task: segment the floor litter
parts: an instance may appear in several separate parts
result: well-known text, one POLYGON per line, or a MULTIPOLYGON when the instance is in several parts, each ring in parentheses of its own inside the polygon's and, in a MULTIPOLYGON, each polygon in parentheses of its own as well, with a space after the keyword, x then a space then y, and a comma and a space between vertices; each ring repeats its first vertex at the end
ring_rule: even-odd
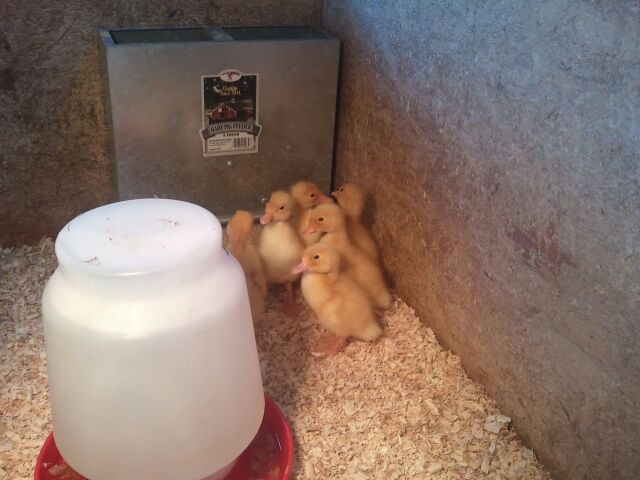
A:
MULTIPOLYGON (((375 344, 354 341, 342 352, 332 358, 313 354, 311 349, 322 332, 307 308, 297 319, 286 317, 280 309, 284 289, 272 288, 265 317, 255 328, 265 389, 283 409, 293 427, 297 445, 294 479, 392 480, 397 479, 496 479, 551 480, 550 476, 536 459, 533 451, 522 445, 508 416, 502 414, 481 386, 467 377, 458 358, 440 345, 431 330, 419 321, 412 309, 398 298, 384 317, 385 335, 375 344)), ((0 460, 0 480, 31 480, 37 454, 51 428, 40 306, 42 288, 56 266, 52 239, 44 239, 39 245, 0 250, 0 460)))

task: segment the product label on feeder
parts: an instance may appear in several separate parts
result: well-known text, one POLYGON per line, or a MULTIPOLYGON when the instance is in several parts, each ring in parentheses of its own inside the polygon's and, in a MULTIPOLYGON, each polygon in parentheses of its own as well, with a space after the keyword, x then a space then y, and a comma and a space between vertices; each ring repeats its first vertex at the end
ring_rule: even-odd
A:
POLYGON ((258 153, 258 137, 261 131, 261 127, 258 123, 258 74, 246 74, 234 69, 227 69, 214 76, 202 76, 202 109, 203 127, 200 133, 203 143, 203 156, 218 156, 234 154, 258 153))

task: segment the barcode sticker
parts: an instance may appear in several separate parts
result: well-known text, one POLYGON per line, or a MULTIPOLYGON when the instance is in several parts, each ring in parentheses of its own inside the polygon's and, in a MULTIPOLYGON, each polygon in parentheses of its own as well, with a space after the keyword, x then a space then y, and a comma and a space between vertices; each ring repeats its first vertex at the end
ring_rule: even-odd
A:
POLYGON ((250 137, 246 137, 242 138, 237 138, 233 140, 233 143, 234 149, 248 148, 252 148, 253 144, 253 139, 250 137))
POLYGON ((209 152, 236 152, 249 151, 254 148, 254 139, 252 135, 242 132, 230 132, 228 133, 224 133, 208 138, 206 147, 209 152))

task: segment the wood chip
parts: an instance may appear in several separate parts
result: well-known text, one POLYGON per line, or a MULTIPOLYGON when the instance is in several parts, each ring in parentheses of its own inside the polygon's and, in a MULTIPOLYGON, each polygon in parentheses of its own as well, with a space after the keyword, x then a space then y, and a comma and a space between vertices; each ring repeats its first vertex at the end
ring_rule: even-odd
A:
POLYGON ((499 434, 502 428, 505 428, 509 426, 511 422, 511 418, 504 415, 499 414, 488 417, 484 424, 484 429, 490 432, 495 434, 499 434))
POLYGON ((14 444, 12 440, 11 439, 7 439, 1 442, 0 443, 0 453, 3 452, 5 452, 11 450, 14 444))
POLYGON ((489 456, 487 455, 486 454, 483 458, 480 469, 481 473, 486 474, 489 472, 490 460, 489 456))
POLYGON ((494 421, 490 422, 486 422, 484 425, 484 429, 489 432, 496 434, 498 434, 503 427, 504 425, 498 422, 494 421))
POLYGON ((315 470, 313 465, 310 460, 306 460, 304 464, 304 470, 305 478, 310 479, 315 478, 315 470))

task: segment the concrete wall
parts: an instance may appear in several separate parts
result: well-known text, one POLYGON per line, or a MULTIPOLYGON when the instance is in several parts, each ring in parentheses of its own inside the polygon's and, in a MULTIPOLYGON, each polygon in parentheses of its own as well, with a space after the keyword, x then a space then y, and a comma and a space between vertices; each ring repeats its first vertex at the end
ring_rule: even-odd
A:
POLYGON ((448 346, 463 357, 467 371, 490 391, 513 417, 516 428, 559 479, 636 479, 640 468, 640 4, 635 1, 430 1, 324 0, 324 27, 345 39, 337 159, 338 181, 358 179, 371 193, 370 217, 397 289, 448 346))
POLYGON ((4 0, 0 4, 0 245, 37 241, 42 235, 54 235, 66 221, 81 212, 112 200, 111 179, 112 172, 107 154, 108 143, 103 106, 101 69, 95 30, 99 26, 218 24, 254 24, 321 23, 321 0, 191 0, 127 1, 71 0, 56 2, 4 0))

